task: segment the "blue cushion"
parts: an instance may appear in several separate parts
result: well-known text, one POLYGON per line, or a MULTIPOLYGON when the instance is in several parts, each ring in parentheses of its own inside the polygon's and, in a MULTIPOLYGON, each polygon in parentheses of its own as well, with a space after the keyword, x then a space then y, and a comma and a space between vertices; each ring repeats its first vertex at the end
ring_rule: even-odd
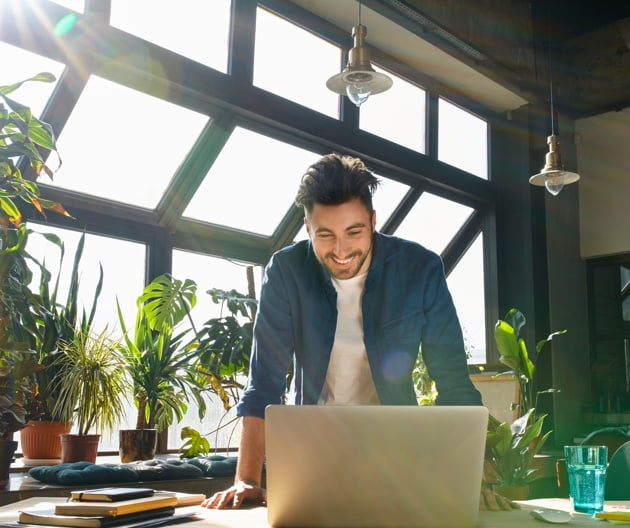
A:
POLYGON ((102 464, 98 465, 87 462, 74 462, 48 466, 33 467, 29 471, 29 475, 35 479, 46 483, 75 485, 77 484, 136 482, 139 480, 138 473, 131 468, 125 465, 107 464, 102 464))
POLYGON ((119 483, 200 478, 206 476, 211 477, 234 476, 236 466, 236 457, 209 456, 183 460, 176 458, 163 460, 155 459, 144 461, 138 461, 126 464, 94 464, 87 462, 78 462, 36 467, 29 469, 29 476, 41 482, 66 485, 119 483))
POLYGON ((138 461, 126 464, 131 468, 137 472, 140 481, 172 480, 177 479, 187 479, 203 477, 203 472, 197 467, 179 459, 174 458, 165 460, 155 459, 144 461, 138 461))
POLYGON ((204 476, 215 477, 233 476, 236 472, 236 467, 237 457, 227 457, 215 455, 212 456, 188 458, 188 463, 197 467, 203 471, 204 476))

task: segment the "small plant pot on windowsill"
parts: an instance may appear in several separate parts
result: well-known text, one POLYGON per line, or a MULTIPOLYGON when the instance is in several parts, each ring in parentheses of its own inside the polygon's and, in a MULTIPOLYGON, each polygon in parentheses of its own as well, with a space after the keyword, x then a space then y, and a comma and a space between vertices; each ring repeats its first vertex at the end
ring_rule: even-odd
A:
POLYGON ((20 432, 20 438, 22 451, 25 465, 31 465, 37 461, 45 460, 50 464, 59 463, 61 459, 61 446, 60 435, 69 433, 71 428, 71 424, 67 423, 51 421, 42 421, 32 420, 27 422, 25 426, 20 432))
POLYGON ((61 446, 61 463, 79 462, 83 461, 88 462, 95 463, 97 457, 100 435, 96 434, 79 435, 75 434, 60 434, 61 446))
POLYGON ((155 456, 157 441, 157 430, 153 428, 147 429, 124 429, 119 431, 119 451, 121 462, 126 463, 141 460, 152 460, 155 456))

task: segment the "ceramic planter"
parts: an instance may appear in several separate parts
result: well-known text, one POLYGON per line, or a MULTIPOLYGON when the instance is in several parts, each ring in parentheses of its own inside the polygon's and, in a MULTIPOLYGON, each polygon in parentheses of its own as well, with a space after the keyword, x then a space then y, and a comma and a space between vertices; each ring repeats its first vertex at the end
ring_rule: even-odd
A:
POLYGON ((81 435, 73 434, 60 434, 61 446, 61 462, 65 463, 85 461, 95 463, 97 455, 100 435, 96 434, 81 435))
POLYGON ((21 446, 24 458, 25 465, 31 465, 36 462, 44 460, 51 464, 58 463, 61 459, 61 444, 60 435, 69 433, 71 428, 71 424, 51 421, 28 421, 25 426, 20 432, 21 446))
POLYGON ((157 429, 127 429, 119 431, 119 450, 121 462, 125 463, 140 460, 152 460, 155 456, 157 441, 157 429))

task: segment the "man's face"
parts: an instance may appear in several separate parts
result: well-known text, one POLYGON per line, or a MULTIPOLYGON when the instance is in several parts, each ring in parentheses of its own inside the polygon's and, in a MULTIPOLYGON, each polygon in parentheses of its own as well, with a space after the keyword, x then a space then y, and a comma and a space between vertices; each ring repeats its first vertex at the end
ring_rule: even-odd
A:
POLYGON ((358 199, 354 199, 348 202, 338 205, 329 205, 315 204, 311 212, 306 215, 305 224, 317 258, 329 271, 336 279, 348 279, 367 271, 370 263, 376 219, 375 212, 371 216, 363 203, 358 199))

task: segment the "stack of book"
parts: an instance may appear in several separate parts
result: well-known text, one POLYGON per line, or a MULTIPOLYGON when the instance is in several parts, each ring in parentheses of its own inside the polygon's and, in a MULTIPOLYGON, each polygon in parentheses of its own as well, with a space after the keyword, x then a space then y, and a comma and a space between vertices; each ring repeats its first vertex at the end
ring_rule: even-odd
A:
POLYGON ((176 512, 177 506, 198 505, 205 499, 205 495, 162 491, 145 488, 136 488, 113 487, 88 490, 73 491, 67 502, 20 511, 17 525, 55 526, 89 528, 127 527, 132 528, 147 528, 194 519, 194 511, 176 512))

